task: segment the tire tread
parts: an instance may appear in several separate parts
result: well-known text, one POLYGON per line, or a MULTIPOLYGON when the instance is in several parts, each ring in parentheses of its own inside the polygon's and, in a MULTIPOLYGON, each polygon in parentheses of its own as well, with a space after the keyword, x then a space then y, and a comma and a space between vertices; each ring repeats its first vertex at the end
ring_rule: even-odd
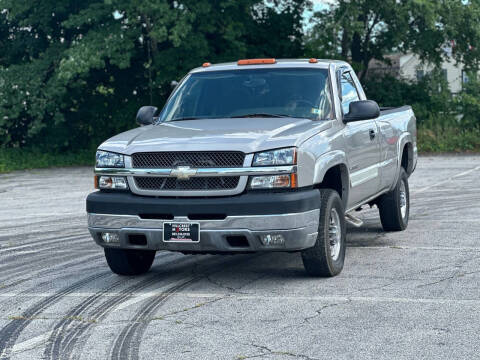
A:
POLYGON ((123 275, 127 276, 144 274, 150 269, 155 257, 155 251, 151 250, 118 249, 110 248, 104 248, 105 256, 107 263, 112 271, 113 272, 119 275, 123 275))
POLYGON ((399 179, 394 189, 388 193, 381 196, 378 202, 379 213, 382 226, 385 231, 401 231, 405 230, 408 224, 408 212, 407 215, 407 222, 405 223, 402 218, 401 213, 399 201, 399 194, 400 183, 402 179, 406 181, 407 193, 408 191, 408 177, 404 169, 401 167, 399 179))
POLYGON ((302 251, 302 258, 305 269, 309 275, 320 277, 331 277, 336 275, 342 271, 345 253, 345 229, 344 212, 342 203, 340 197, 336 191, 331 189, 320 189, 320 194, 321 198, 320 203, 320 216, 317 241, 313 247, 302 251), (328 227, 330 215, 330 208, 335 204, 340 207, 339 212, 342 228, 342 237, 343 245, 340 256, 340 266, 335 267, 329 260, 330 259, 328 238, 325 238, 325 227, 328 227), (328 209, 328 215, 325 213, 328 209))

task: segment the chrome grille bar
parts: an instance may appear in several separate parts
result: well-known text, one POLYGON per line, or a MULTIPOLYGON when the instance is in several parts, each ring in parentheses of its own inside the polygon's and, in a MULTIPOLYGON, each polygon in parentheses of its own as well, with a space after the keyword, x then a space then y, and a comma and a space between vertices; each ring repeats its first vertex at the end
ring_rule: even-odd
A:
MULTIPOLYGON (((227 176, 241 176, 264 175, 288 174, 297 172, 297 165, 291 165, 289 166, 277 166, 255 167, 222 168, 198 168, 196 174, 189 177, 204 177, 227 176)), ((141 176, 146 177, 150 176, 155 177, 176 177, 171 175, 172 169, 165 169, 119 168, 95 168, 95 173, 99 175, 124 176, 141 176)))

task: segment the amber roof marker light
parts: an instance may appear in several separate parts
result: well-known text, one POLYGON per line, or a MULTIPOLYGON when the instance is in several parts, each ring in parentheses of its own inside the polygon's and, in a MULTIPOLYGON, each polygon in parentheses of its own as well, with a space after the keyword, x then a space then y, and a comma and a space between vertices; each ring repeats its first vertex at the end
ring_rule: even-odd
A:
POLYGON ((238 60, 237 65, 248 65, 267 64, 274 64, 276 63, 276 59, 272 58, 266 58, 262 59, 246 59, 238 60))
POLYGON ((318 63, 318 60, 315 58, 310 58, 309 61, 309 63, 318 63))
POLYGON ((202 67, 207 67, 211 66, 211 63, 210 62, 206 62, 202 64, 202 67))

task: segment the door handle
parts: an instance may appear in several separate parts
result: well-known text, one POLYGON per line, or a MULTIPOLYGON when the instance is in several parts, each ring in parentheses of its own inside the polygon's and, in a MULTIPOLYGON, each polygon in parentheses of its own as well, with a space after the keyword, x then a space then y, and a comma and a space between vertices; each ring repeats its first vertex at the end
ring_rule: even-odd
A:
POLYGON ((375 130, 371 129, 370 128, 369 133, 370 140, 374 140, 374 139, 376 135, 375 130))

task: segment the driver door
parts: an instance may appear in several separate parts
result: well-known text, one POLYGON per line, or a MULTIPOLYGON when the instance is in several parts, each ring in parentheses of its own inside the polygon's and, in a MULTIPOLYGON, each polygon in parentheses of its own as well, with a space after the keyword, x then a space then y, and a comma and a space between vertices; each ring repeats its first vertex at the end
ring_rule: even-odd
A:
MULTIPOLYGON (((378 191, 380 184, 380 179, 378 165, 380 158, 380 147, 377 124, 375 119, 370 119, 361 121, 351 122, 345 125, 344 133, 347 156, 349 161, 350 187, 348 208, 352 207, 358 204, 372 196, 378 191)), ((341 78, 340 85, 342 110, 344 115, 348 113, 350 103, 361 99, 354 80, 350 70, 346 70, 341 73, 341 78)))

